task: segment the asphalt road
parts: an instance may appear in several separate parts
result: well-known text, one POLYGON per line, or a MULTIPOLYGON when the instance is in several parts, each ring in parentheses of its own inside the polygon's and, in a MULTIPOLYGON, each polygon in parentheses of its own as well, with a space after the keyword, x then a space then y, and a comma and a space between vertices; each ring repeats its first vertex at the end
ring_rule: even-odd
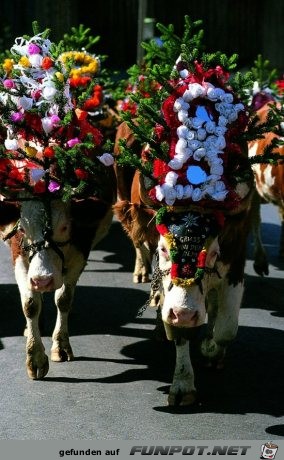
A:
MULTIPOLYGON (((174 347, 172 342, 161 343, 154 340, 155 309, 148 309, 142 317, 136 318, 138 310, 146 302, 149 285, 133 285, 132 278, 134 251, 118 222, 114 221, 108 236, 91 255, 77 287, 73 311, 70 317, 70 332, 75 361, 67 363, 51 363, 48 375, 41 381, 28 380, 25 368, 25 339, 23 335, 24 321, 8 248, 0 243, 0 292, 1 306, 0 335, 0 439, 5 440, 200 440, 233 440, 284 439, 284 278, 284 265, 279 263, 277 252, 280 226, 276 207, 263 205, 263 237, 269 255, 270 275, 264 278, 257 276, 252 269, 251 248, 249 243, 246 270, 246 288, 240 315, 240 325, 237 337, 228 352, 225 370, 217 372, 205 369, 195 361, 196 379, 199 396, 198 404, 189 409, 171 409, 166 404, 167 394, 172 377, 174 362, 174 347)), ((44 343, 48 354, 51 344, 51 332, 56 318, 51 296, 46 296, 43 315, 44 329, 44 343)))

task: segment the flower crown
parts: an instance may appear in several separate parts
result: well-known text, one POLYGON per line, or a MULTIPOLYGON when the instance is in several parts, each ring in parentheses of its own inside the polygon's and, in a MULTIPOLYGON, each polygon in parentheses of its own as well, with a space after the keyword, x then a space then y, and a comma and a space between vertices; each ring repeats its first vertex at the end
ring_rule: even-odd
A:
POLYGON ((25 189, 33 198, 43 194, 66 196, 73 195, 82 195, 96 191, 96 177, 105 167, 113 164, 113 158, 111 154, 103 152, 105 146, 102 132, 92 120, 91 114, 103 104, 103 91, 94 78, 100 69, 100 59, 83 51, 71 51, 62 53, 46 36, 44 32, 29 38, 18 37, 11 49, 12 59, 6 59, 2 65, 3 73, 0 79, 0 117, 2 128, 3 145, 0 152, 0 190, 3 195, 9 195, 25 189))

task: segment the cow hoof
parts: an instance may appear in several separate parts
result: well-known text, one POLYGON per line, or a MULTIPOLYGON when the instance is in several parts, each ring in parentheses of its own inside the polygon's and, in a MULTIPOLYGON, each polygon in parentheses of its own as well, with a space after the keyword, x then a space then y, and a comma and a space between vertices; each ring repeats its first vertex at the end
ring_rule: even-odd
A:
POLYGON ((196 390, 195 392, 194 390, 184 394, 177 394, 169 393, 168 400, 168 405, 171 406, 189 406, 194 404, 196 400, 196 390))
POLYGON ((56 362, 61 362, 70 361, 74 360, 74 356, 71 347, 69 346, 70 347, 62 348, 58 348, 51 350, 51 361, 56 362))
POLYGON ((260 276, 269 275, 269 268, 268 263, 264 262, 266 263, 260 264, 255 262, 253 265, 254 269, 255 272, 260 276))
POLYGON ((28 359, 27 362, 27 369, 28 377, 31 379, 36 380, 43 379, 47 374, 49 370, 49 366, 48 357, 44 354, 43 362, 39 365, 33 364, 32 359, 28 359))
POLYGON ((144 283, 149 283, 150 281, 149 275, 133 274, 133 283, 137 284, 144 283))

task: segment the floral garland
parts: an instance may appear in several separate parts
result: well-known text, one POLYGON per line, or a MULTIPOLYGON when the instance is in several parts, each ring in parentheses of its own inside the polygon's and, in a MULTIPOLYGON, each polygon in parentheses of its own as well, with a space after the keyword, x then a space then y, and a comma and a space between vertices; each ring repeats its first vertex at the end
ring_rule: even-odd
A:
POLYGON ((248 118, 245 107, 237 98, 232 91, 225 86, 228 76, 221 66, 204 71, 201 64, 195 63, 196 70, 193 74, 179 64, 180 80, 170 82, 173 88, 172 93, 162 102, 162 114, 167 128, 157 123, 154 129, 156 139, 158 143, 167 142, 169 161, 155 159, 153 163, 153 176, 159 183, 149 191, 150 199, 162 204, 179 206, 190 202, 201 205, 212 203, 220 204, 226 207, 235 207, 243 197, 238 195, 236 189, 237 185, 233 178, 233 171, 230 171, 230 179, 227 175, 229 156, 242 156, 241 146, 235 141, 235 136, 246 129, 248 118))
POLYGON ((81 77, 79 71, 71 74, 77 77, 72 77, 66 65, 67 60, 75 59, 74 66, 79 61, 87 65, 85 70, 92 75, 98 70, 98 60, 85 53, 72 51, 56 59, 51 52, 53 43, 41 33, 29 39, 18 37, 11 49, 13 59, 6 59, 2 65, 4 73, 0 81, 0 119, 6 131, 0 155, 0 190, 4 195, 24 189, 35 195, 46 193, 59 194, 81 193, 96 188, 96 176, 102 168, 113 164, 113 156, 109 153, 103 153, 103 134, 92 122, 88 115, 90 110, 102 103, 103 96, 101 87, 93 83, 90 76, 81 77))

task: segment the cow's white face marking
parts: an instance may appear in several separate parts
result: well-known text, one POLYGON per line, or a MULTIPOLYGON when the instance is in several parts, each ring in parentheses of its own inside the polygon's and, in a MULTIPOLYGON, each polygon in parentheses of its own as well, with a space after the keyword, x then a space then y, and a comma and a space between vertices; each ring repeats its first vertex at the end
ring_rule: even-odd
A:
MULTIPOLYGON (((28 284, 30 289, 42 292, 54 290, 62 286, 63 282, 62 270, 63 266, 63 261, 56 251, 49 246, 46 240, 46 246, 42 245, 39 249, 35 251, 28 268, 28 284)), ((20 230, 22 231, 25 245, 31 245, 45 241, 44 233, 47 229, 48 224, 46 214, 43 203, 39 201, 25 201, 22 206, 20 222, 20 230)), ((51 224, 52 230, 51 239, 56 243, 64 243, 69 241, 71 236, 71 221, 68 204, 58 201, 51 202, 51 224)), ((59 248, 62 253, 66 252, 66 247, 63 246, 59 248)))
MULTIPOLYGON (((163 272, 162 280, 164 293, 164 301, 162 307, 162 319, 167 323, 179 327, 195 327, 204 323, 206 315, 205 302, 205 298, 200 289, 195 283, 187 287, 183 287, 175 285, 171 285, 171 276, 169 272, 172 264, 169 256, 169 252, 165 238, 161 236, 158 243, 159 263, 159 267, 163 272)), ((214 244, 215 258, 217 254, 216 250, 220 247, 218 245, 214 244)), ((210 264, 215 262, 210 257, 210 264)))

